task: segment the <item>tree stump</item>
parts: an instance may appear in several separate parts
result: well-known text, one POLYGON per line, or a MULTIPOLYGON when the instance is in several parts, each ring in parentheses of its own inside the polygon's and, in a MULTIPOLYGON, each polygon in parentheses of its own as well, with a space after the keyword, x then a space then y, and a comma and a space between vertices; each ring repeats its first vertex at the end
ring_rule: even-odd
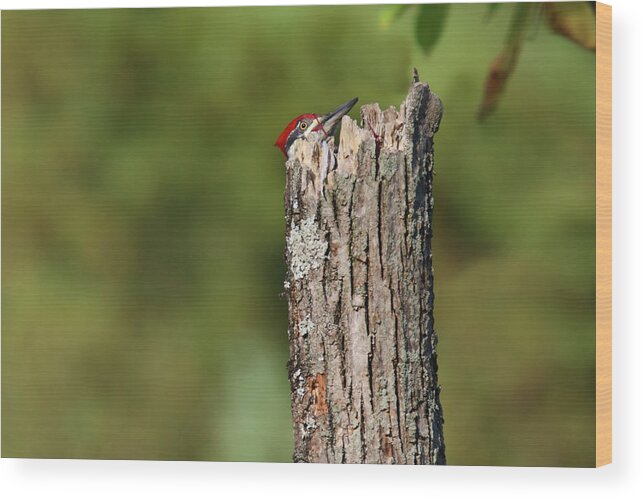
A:
POLYGON ((445 464, 442 409, 439 398, 433 307, 434 299, 431 245, 432 209, 433 138, 442 117, 442 103, 426 84, 418 82, 417 73, 399 112, 392 107, 382 112, 376 103, 361 108, 362 127, 345 115, 337 154, 331 142, 298 140, 293 146, 294 150, 286 164, 287 180, 285 193, 287 278, 284 284, 289 305, 290 379, 296 462, 423 464, 445 464))

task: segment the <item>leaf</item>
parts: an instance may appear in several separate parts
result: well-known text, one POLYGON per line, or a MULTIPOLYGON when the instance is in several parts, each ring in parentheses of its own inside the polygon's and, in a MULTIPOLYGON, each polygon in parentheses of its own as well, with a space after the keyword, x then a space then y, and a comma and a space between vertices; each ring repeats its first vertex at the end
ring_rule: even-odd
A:
POLYGON ((379 20, 380 28, 387 29, 409 9, 414 5, 408 4, 397 4, 387 6, 381 11, 379 20))
POLYGON ((485 85, 483 99, 478 114, 478 118, 481 122, 496 108, 508 80, 516 67, 523 41, 531 24, 533 12, 537 12, 538 4, 521 3, 514 6, 514 12, 504 46, 502 50, 493 61, 490 67, 485 85))
POLYGON ((504 50, 492 61, 485 85, 483 100, 478 113, 478 119, 482 121, 496 108, 508 80, 515 68, 520 50, 522 44, 518 44, 504 50))
POLYGON ((595 22, 596 23, 595 13, 591 5, 586 2, 564 2, 562 3, 546 3, 544 7, 546 20, 550 27, 554 32, 571 40, 581 46, 595 53, 596 47, 595 22))
POLYGON ((449 4, 425 4, 417 6, 420 8, 416 19, 415 32, 417 41, 424 52, 428 54, 437 43, 444 29, 445 22, 448 12, 449 4))
POLYGON ((496 13, 498 8, 504 4, 501 3, 491 3, 486 6, 488 7, 487 14, 487 20, 491 19, 495 13, 496 13))

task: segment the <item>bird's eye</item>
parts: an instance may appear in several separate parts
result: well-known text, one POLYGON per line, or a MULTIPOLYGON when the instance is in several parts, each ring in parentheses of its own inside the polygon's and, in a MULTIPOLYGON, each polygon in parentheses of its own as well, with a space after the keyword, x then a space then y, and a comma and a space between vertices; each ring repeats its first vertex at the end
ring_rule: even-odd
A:
POLYGON ((299 127, 301 130, 305 130, 307 128, 308 124, 306 122, 302 121, 299 126, 299 127))

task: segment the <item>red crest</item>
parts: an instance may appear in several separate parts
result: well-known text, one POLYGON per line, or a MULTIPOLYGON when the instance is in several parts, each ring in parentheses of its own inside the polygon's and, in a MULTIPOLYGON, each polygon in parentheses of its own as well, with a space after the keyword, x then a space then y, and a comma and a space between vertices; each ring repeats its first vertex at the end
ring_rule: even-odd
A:
POLYGON ((299 121, 306 118, 314 118, 317 116, 313 114, 302 114, 291 121, 285 128, 279 136, 277 140, 274 145, 282 150, 283 154, 287 156, 286 146, 288 138, 292 132, 296 127, 299 121))

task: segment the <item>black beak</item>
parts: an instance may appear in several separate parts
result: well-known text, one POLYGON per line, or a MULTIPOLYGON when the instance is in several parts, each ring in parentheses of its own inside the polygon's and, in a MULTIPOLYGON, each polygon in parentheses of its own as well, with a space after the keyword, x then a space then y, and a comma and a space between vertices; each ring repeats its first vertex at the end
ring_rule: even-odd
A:
POLYGON ((356 97, 343 104, 333 111, 319 118, 320 122, 327 134, 332 134, 333 130, 339 123, 344 115, 348 113, 358 100, 358 98, 356 97))

